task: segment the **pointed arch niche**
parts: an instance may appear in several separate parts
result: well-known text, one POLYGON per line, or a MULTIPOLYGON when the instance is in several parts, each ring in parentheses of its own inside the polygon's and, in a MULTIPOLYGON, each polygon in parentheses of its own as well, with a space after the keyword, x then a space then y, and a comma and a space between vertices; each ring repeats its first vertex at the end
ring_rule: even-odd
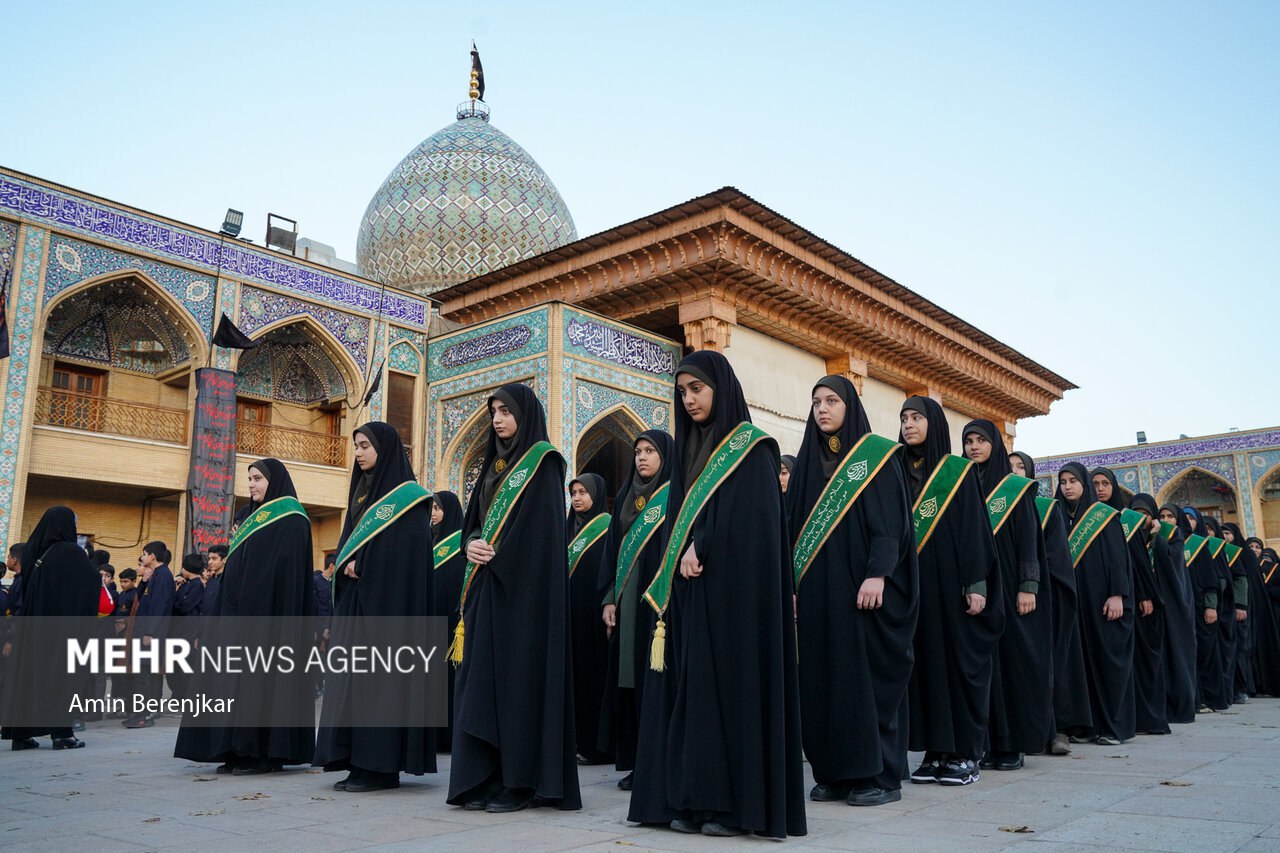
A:
POLYGON ((610 511, 613 497, 630 471, 634 463, 633 447, 636 439, 646 428, 640 417, 623 403, 608 410, 589 422, 578 439, 573 459, 575 474, 596 473, 605 479, 610 511))
POLYGON ((1192 506, 1203 513, 1213 515, 1221 521, 1239 523, 1241 516, 1238 493, 1234 485, 1223 477, 1198 466, 1191 466, 1178 474, 1162 487, 1157 497, 1158 504, 1173 503, 1183 507, 1192 506))

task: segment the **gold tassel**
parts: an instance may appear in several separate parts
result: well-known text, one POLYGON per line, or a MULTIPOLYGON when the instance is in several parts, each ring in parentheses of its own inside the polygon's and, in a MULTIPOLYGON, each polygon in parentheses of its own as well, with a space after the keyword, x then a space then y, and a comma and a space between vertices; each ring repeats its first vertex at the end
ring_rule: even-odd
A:
POLYGON ((653 671, 662 672, 665 668, 665 642, 666 634, 664 621, 660 619, 656 623, 651 646, 650 667, 653 671))
POLYGON ((461 617, 454 632, 452 640, 448 650, 448 660, 456 667, 463 661, 464 629, 464 622, 461 617))

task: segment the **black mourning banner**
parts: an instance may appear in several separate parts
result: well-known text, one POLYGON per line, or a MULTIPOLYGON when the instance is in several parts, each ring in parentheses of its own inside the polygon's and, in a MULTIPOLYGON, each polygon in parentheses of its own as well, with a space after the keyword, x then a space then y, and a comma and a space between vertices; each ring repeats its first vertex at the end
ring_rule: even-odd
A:
POLYGON ((212 545, 228 543, 234 505, 234 485, 236 450, 236 373, 214 368, 202 368, 195 372, 197 387, 196 404, 191 445, 191 459, 187 492, 187 526, 184 553, 204 552, 212 545))

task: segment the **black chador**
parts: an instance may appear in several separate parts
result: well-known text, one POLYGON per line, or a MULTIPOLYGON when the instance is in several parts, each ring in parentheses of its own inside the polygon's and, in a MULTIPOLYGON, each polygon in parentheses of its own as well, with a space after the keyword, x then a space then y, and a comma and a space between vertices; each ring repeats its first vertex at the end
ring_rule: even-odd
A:
MULTIPOLYGON (((1244 559, 1249 589, 1249 619, 1251 623, 1252 653, 1250 663, 1252 667, 1254 694, 1262 696, 1280 696, 1280 626, 1269 603, 1266 585, 1259 561, 1251 546, 1255 541, 1261 549, 1261 539, 1248 540, 1239 559, 1244 559)), ((1231 529, 1237 545, 1244 543, 1237 525, 1228 523, 1223 527, 1231 529)))
MULTIPOLYGON (((439 491, 433 496, 433 519, 438 515, 440 520, 432 524, 432 541, 434 550, 432 554, 433 576, 433 603, 435 615, 448 617, 448 636, 452 637, 459 620, 458 603, 460 598, 466 561, 461 540, 463 510, 458 496, 450 491, 439 491)), ((450 724, 438 731, 438 750, 444 752, 451 751, 453 703, 456 669, 446 665, 450 724)))
MULTIPOLYGON (((338 725, 362 718, 362 708, 424 707, 425 679, 399 679, 380 684, 377 692, 359 689, 340 671, 327 674, 314 762, 328 770, 348 770, 348 777, 334 784, 336 789, 354 793, 398 787, 400 772, 419 775, 436 771, 436 731, 426 727, 382 727, 338 725)), ((423 556, 431 551, 431 501, 425 499, 398 513, 335 571, 332 646, 347 647, 372 643, 368 632, 380 617, 425 617, 434 613, 432 573, 424 570, 423 556)), ((402 484, 417 482, 398 432, 389 424, 371 421, 355 430, 356 458, 350 482, 348 510, 339 544, 339 554, 367 511, 378 513, 380 501, 402 484)))
POLYGON ((885 439, 881 444, 864 442, 848 462, 841 462, 872 429, 851 381, 841 376, 826 376, 813 388, 814 401, 789 485, 786 500, 793 542, 799 538, 797 612, 803 742, 817 784, 810 796, 816 801, 842 800, 869 805, 897 800, 907 769, 907 687, 913 665, 913 640, 919 603, 919 576, 907 488, 902 469, 891 457, 902 450, 885 439), (834 477, 848 482, 849 493, 865 482, 851 503, 817 505, 834 477), (811 544, 825 535, 825 540, 814 553, 811 544), (818 516, 837 519, 823 524, 818 516))
POLYGON ((990 693, 995 647, 1005 622, 1002 582, 994 539, 978 475, 972 466, 944 489, 946 469, 940 468, 951 454, 950 430, 941 406, 930 398, 913 396, 902 404, 900 441, 906 448, 900 457, 911 493, 917 542, 927 532, 923 549, 917 544, 921 586, 919 615, 915 639, 915 662, 909 689, 911 750, 925 752, 924 761, 911 775, 912 782, 963 785, 979 779, 978 761, 984 753, 990 707, 990 693))
POLYGON ((966 444, 966 454, 973 458, 968 446, 971 439, 982 439, 991 449, 987 461, 975 463, 988 512, 998 526, 993 535, 1000 567, 1005 622, 994 659, 988 741, 991 753, 988 765, 1005 771, 1022 767, 1024 753, 1042 751, 1053 734, 1052 689, 1052 587, 1043 577, 1042 567, 1047 561, 1035 500, 1038 487, 1033 483, 1020 493, 1005 480, 1013 473, 1003 437, 992 421, 975 419, 965 426, 961 435, 966 444))
POLYGON ((557 452, 549 448, 534 471, 527 468, 548 438, 543 407, 529 387, 511 383, 494 392, 487 403, 492 421, 481 472, 469 501, 462 529, 465 547, 491 546, 495 551, 488 562, 475 568, 464 591, 462 660, 456 675, 452 759, 448 803, 497 813, 519 810, 530 804, 536 796, 563 810, 582 808, 576 766, 568 598, 567 551, 564 522, 564 462, 557 452), (496 542, 488 542, 482 532, 495 504, 505 517, 496 542))
MULTIPOLYGON (((636 464, 615 499, 598 582, 606 615, 612 609, 607 681, 599 735, 600 749, 615 754, 617 770, 632 772, 635 768, 639 724, 649 659, 649 643, 655 623, 654 612, 640 597, 656 573, 665 548, 664 521, 668 489, 658 492, 668 483, 675 456, 673 438, 663 430, 647 430, 634 441, 636 464), (624 540, 628 546, 625 566, 619 562, 624 540), (637 467, 643 462, 649 472, 647 477, 637 467)), ((625 789, 631 786, 631 773, 618 784, 625 789)))
MULTIPOLYGON (((302 650, 310 647, 312 618, 315 606, 312 576, 311 522, 296 503, 297 494, 288 471, 279 460, 267 458, 249 465, 268 480, 261 502, 252 502, 246 523, 264 511, 271 516, 269 523, 251 527, 246 537, 233 539, 234 549, 229 552, 216 599, 205 615, 202 643, 212 649, 225 645, 245 645, 302 650), (228 622, 222 620, 233 617, 278 617, 228 622)), ((223 726, 195 726, 191 717, 185 718, 175 745, 174 756, 190 760, 223 762, 218 772, 234 772, 238 775, 276 771, 285 765, 311 764, 314 748, 314 725, 291 727, 250 727, 236 721, 271 717, 313 720, 315 694, 299 671, 273 677, 269 684, 259 676, 240 684, 233 673, 196 674, 193 693, 236 700, 223 726)))
MULTIPOLYGON (((1205 548, 1218 547, 1218 553, 1211 557, 1218 579, 1218 627, 1220 636, 1219 651, 1223 684, 1221 691, 1228 705, 1236 701, 1235 681, 1236 651, 1238 645, 1237 626, 1237 583, 1227 559, 1224 547, 1216 541, 1211 543, 1205 548)), ((1216 540, 1222 540, 1221 527, 1216 518, 1205 515, 1201 519, 1206 536, 1212 537, 1216 540)))
POLYGON ((73 696, 83 696, 84 675, 66 672, 65 643, 50 642, 48 637, 34 634, 35 622, 25 617, 68 617, 66 637, 94 637, 102 582, 84 550, 77 545, 76 519, 72 510, 64 505, 48 508, 27 540, 21 559, 23 581, 20 617, 15 620, 12 638, 0 637, 12 643, 11 655, 5 659, 4 707, 0 708, 3 719, 39 720, 34 727, 6 727, 0 736, 13 741, 11 749, 20 750, 39 746, 35 738, 49 733, 55 749, 83 747, 84 743, 73 736, 71 702, 73 696))
POLYGON ((606 556, 605 537, 610 519, 606 512, 606 485, 602 476, 588 473, 570 481, 570 491, 577 485, 586 490, 592 506, 580 513, 570 507, 566 521, 566 540, 569 544, 569 586, 576 742, 580 762, 590 764, 606 763, 612 760, 612 753, 599 747, 601 712, 607 674, 609 637, 601 616, 600 572, 606 556))
POLYGON ((1174 524, 1170 537, 1158 536, 1153 542, 1152 556, 1157 583, 1165 609, 1165 633, 1164 666, 1166 686, 1166 718, 1169 723, 1184 724, 1194 722, 1197 707, 1196 650, 1196 611, 1191 577, 1185 561, 1184 551, 1186 519, 1177 506, 1170 504, 1160 507, 1160 520, 1174 524))
MULTIPOLYGON (((1186 547, 1184 553, 1188 558, 1188 567, 1195 592, 1197 659, 1198 711, 1223 710, 1231 705, 1231 697, 1226 693, 1221 651, 1222 638, 1218 623, 1222 606, 1221 579, 1208 545, 1202 541, 1186 547)), ((1179 522, 1189 543, 1195 542, 1191 536, 1203 538, 1206 534, 1199 512, 1189 505, 1179 513, 1179 522)))
MULTIPOLYGON (((1160 537, 1150 531, 1150 521, 1143 521, 1128 540, 1129 551, 1134 583, 1134 593, 1138 606, 1135 628, 1133 675, 1135 687, 1135 731, 1151 734, 1168 734, 1170 730, 1167 715, 1167 667, 1165 660, 1168 604, 1156 573, 1155 558, 1156 542, 1160 537)), ((1140 492, 1130 500, 1130 508, 1144 514, 1148 520, 1158 518, 1158 508, 1153 496, 1140 492)), ((1118 486, 1112 494, 1119 495, 1118 486)))
MULTIPOLYGON (((1265 594, 1273 616, 1280 624, 1280 554, 1275 549, 1262 547, 1259 556, 1259 570, 1262 577, 1265 594)), ((1273 675, 1280 670, 1271 670, 1273 675)), ((1280 695, 1279 692, 1271 695, 1280 695)), ((1259 541, 1259 545, 1265 544, 1259 541)))
MULTIPOLYGON (((1074 556, 1079 600, 1079 616, 1094 727, 1090 732, 1079 730, 1072 733, 1076 739, 1093 737, 1104 743, 1115 743, 1132 738, 1135 732, 1134 686, 1132 677, 1134 630, 1134 610, 1129 557, 1119 517, 1113 517, 1093 535, 1090 546, 1074 556)), ((1070 536, 1082 522, 1095 523, 1093 508, 1097 501, 1090 476, 1082 464, 1071 462, 1059 472, 1056 498, 1061 501, 1066 511, 1070 536), (1074 500, 1066 498, 1062 483, 1067 476, 1079 480, 1080 495, 1074 500)))
MULTIPOLYGON (((1049 752, 1057 756, 1070 753, 1067 731, 1092 729, 1093 723, 1078 615, 1079 606, 1075 572, 1068 543, 1068 525, 1061 501, 1038 497, 1037 502, 1045 549, 1045 568, 1051 584, 1053 695, 1053 737, 1049 752)), ((1010 456, 1021 460, 1025 477, 1036 478, 1034 462, 1030 455, 1020 451, 1014 451, 1010 456)))
MULTIPOLYGON (((666 620, 673 643, 664 653, 672 705, 664 747, 666 798, 677 817, 671 827, 681 831, 723 836, 748 831, 771 837, 806 834, 794 620, 792 604, 792 563, 778 479, 780 461, 776 444, 766 437, 753 444, 734 431, 751 418, 739 383, 726 357, 715 351, 699 351, 688 356, 677 369, 675 432, 677 458, 672 475, 668 519, 673 533, 667 547, 678 551, 666 620), (746 448, 737 466, 699 507, 689 536, 677 546, 675 520, 703 474, 713 461, 726 458, 733 447, 746 448)), ((637 764, 636 793, 642 789, 643 757, 637 764)), ((650 748, 642 734, 641 751, 650 748)))

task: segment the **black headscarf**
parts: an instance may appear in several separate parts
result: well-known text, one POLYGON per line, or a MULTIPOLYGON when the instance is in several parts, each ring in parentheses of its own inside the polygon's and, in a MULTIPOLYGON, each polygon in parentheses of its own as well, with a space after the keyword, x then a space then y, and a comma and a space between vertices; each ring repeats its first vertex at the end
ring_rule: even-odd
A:
POLYGON ((1108 479, 1112 488, 1112 494, 1110 499, 1104 502, 1109 506, 1117 510, 1122 510, 1126 507, 1117 478, 1111 468, 1101 467, 1093 469, 1090 480, 1092 481, 1092 477, 1100 474, 1108 479))
POLYGON ((577 513, 570 507, 566 521, 566 537, 571 540, 590 521, 605 510, 605 497, 606 487, 604 479, 599 474, 587 473, 578 476, 569 482, 570 491, 575 483, 579 483, 585 487, 592 501, 591 508, 583 513, 577 513))
POLYGON ((1249 537, 1245 542, 1246 546, 1250 544, 1255 542, 1259 545, 1260 549, 1265 547, 1265 542, 1261 539, 1257 537, 1249 537))
POLYGON ((968 423, 963 429, 962 438, 973 432, 988 441, 993 449, 986 463, 975 463, 984 494, 988 495, 1006 476, 1012 473, 1009 457, 1002 435, 993 422, 983 419, 976 419, 968 423))
POLYGON ((1202 524, 1205 528, 1204 535, 1218 538, 1222 538, 1221 531, 1221 524, 1215 517, 1207 515, 1203 515, 1201 519, 1202 524))
POLYGON ((1275 549, 1269 548, 1264 548, 1259 558, 1260 562, 1264 562, 1273 563, 1280 562, 1280 556, 1275 549))
POLYGON ((925 440, 921 445, 913 446, 907 443, 900 428, 898 440, 905 448, 903 460, 913 500, 918 498, 929 476, 945 456, 951 453, 950 431, 945 414, 940 404, 928 397, 911 396, 903 404, 899 412, 910 410, 918 412, 926 417, 928 426, 925 440))
POLYGON ((1159 509, 1153 496, 1147 493, 1136 493, 1130 501, 1129 508, 1140 511, 1145 510, 1154 520, 1159 520, 1159 509))
POLYGON ((438 544, 444 538, 461 529, 463 517, 463 512, 460 501, 457 495, 450 491, 438 491, 433 497, 436 504, 442 509, 443 515, 441 522, 433 527, 433 541, 438 544))
POLYGON ((848 379, 838 376, 826 376, 814 385, 814 392, 820 387, 834 391, 847 406, 843 425, 833 434, 824 433, 818 425, 811 406, 800 450, 784 502, 790 517, 792 536, 799 534, 816 499, 835 472, 838 464, 859 439, 871 431, 870 424, 855 388, 848 379), (837 442, 833 451, 832 438, 837 442))
POLYGON ((1025 476, 1030 479, 1036 479, 1035 468, 1035 464, 1033 458, 1028 454, 1022 451, 1013 451, 1009 456, 1017 455, 1023 463, 1026 472, 1025 476))
POLYGON ((794 472, 795 465, 797 460, 796 456, 788 454, 781 455, 781 464, 790 473, 794 472))
POLYGON ((544 409, 531 387, 516 383, 502 386, 489 397, 485 404, 487 411, 495 399, 503 403, 517 420, 517 432, 509 439, 500 441, 490 424, 487 436, 484 459, 476 487, 467 506, 463 527, 465 538, 480 530, 496 491, 510 469, 536 442, 549 440, 544 409), (501 467, 496 464, 500 458, 504 463, 501 467))
POLYGON ((1059 475, 1064 472, 1068 472, 1074 475, 1083 485, 1083 491, 1082 496, 1078 502, 1069 501, 1062 492, 1060 481, 1055 488, 1055 498, 1061 501, 1070 519, 1078 520, 1080 513, 1092 506, 1097 500, 1090 475, 1084 465, 1078 462, 1069 462, 1060 469, 1059 475))
POLYGON ((614 512, 619 521, 619 529, 625 534, 658 488, 670 479, 675 456, 674 440, 670 434, 659 428, 642 432, 633 444, 637 445, 642 439, 652 443, 659 453, 661 461, 659 471, 646 480, 641 477, 633 464, 615 503, 614 512))
POLYGON ((349 508, 339 545, 339 549, 366 509, 401 484, 416 480, 399 434, 395 428, 384 422, 369 422, 356 429, 353 433, 365 435, 373 446, 377 454, 376 464, 366 473, 354 461, 349 490, 349 508))
MULTIPOLYGON (((55 544, 67 542, 74 545, 77 541, 76 518, 74 513, 68 506, 56 505, 46 511, 28 538, 22 555, 21 562, 25 578, 24 585, 29 587, 31 582, 31 573, 37 561, 55 544)), ((89 558, 85 555, 86 565, 89 558)))
POLYGON ((1188 537, 1194 533, 1189 520, 1183 508, 1171 503, 1162 506, 1161 511, 1167 509, 1172 511, 1176 519, 1175 524, 1182 536, 1184 541, 1188 537))
POLYGON ((684 373, 695 377, 715 390, 710 416, 701 424, 696 424, 689 416, 680 398, 678 389, 674 390, 675 404, 675 438, 680 457, 680 466, 673 476, 673 495, 678 481, 681 496, 703 470, 712 451, 739 423, 752 421, 739 381, 724 354, 709 349, 690 354, 682 361, 676 371, 676 375, 684 373))
POLYGON ((249 468, 258 470, 268 481, 268 487, 260 503, 253 505, 256 507, 282 497, 290 497, 297 498, 297 493, 288 470, 280 460, 273 458, 266 458, 250 463, 249 468))

